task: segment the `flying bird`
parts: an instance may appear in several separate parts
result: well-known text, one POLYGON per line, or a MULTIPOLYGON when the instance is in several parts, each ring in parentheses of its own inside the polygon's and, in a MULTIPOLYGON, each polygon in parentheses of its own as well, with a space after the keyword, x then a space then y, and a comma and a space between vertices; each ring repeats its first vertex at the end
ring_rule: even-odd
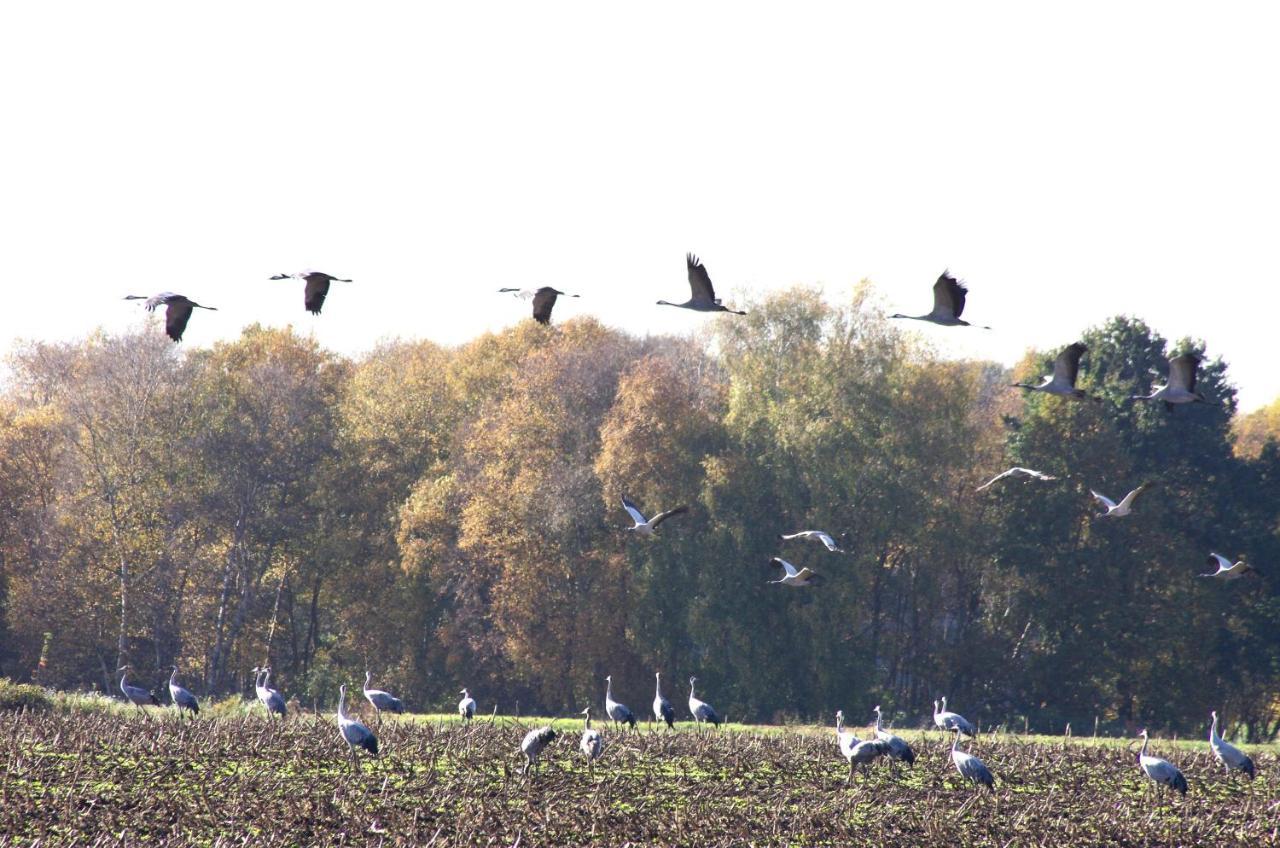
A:
POLYGON ((175 342, 180 342, 194 308, 199 308, 217 312, 217 308, 204 306, 193 301, 183 295, 170 292, 162 292, 149 297, 133 295, 125 296, 125 300, 144 300, 143 306, 148 312, 152 312, 162 305, 166 306, 166 334, 175 342))
POLYGON ((724 306, 716 296, 706 268, 696 256, 689 252, 687 256, 688 279, 691 289, 691 299, 683 303, 675 303, 659 300, 657 305, 666 305, 705 312, 727 312, 744 316, 746 312, 734 310, 724 306))
POLYGON ((822 582, 822 577, 807 567, 797 570, 790 562, 774 556, 770 561, 771 566, 775 564, 783 568, 784 574, 779 580, 766 581, 770 584, 779 584, 794 587, 802 587, 816 584, 822 582))
POLYGON ((798 539, 818 541, 825 546, 829 552, 844 553, 829 534, 820 530, 805 530, 789 534, 780 534, 778 538, 786 541, 798 539))
POLYGON ((688 506, 682 505, 658 514, 651 519, 647 519, 635 504, 623 494, 622 499, 622 505, 632 518, 634 522, 633 526, 625 529, 636 532, 644 536, 653 536, 658 525, 670 517, 687 512, 688 506))
POLYGON ((1055 359, 1052 374, 1044 377, 1039 384, 1015 383, 1011 386, 1034 391, 1039 391, 1060 396, 1077 398, 1081 399, 1090 397, 1097 402, 1100 398, 1089 396, 1082 390, 1075 387, 1081 355, 1088 349, 1083 343, 1076 342, 1063 349, 1055 359))
POLYGON ((1188 790, 1188 784, 1183 774, 1176 766, 1161 758, 1147 754, 1149 737, 1146 728, 1141 731, 1140 736, 1143 740, 1143 745, 1138 755, 1138 761, 1141 769, 1147 777, 1158 784, 1171 787, 1184 796, 1188 790))
POLYGON ((1013 476, 1017 476, 1044 481, 1052 481, 1058 478, 1030 468, 1018 467, 1013 467, 997 475, 979 487, 974 491, 983 491, 995 483, 1002 479, 1013 476))
POLYGON ((532 315, 535 321, 542 324, 549 324, 552 311, 559 296, 578 298, 578 294, 568 294, 547 285, 534 290, 513 288, 500 288, 498 293, 511 293, 515 297, 532 301, 532 315))
POLYGON ((1210 728, 1209 739, 1213 753, 1229 774, 1234 770, 1240 771, 1248 776, 1251 781, 1256 777, 1255 766, 1251 758, 1234 746, 1222 739, 1217 733, 1218 719, 1216 711, 1211 711, 1212 724, 1210 728))
POLYGON ((305 281, 304 296, 304 306, 307 311, 315 315, 320 314, 332 282, 352 282, 352 280, 339 278, 314 270, 309 269, 290 274, 280 274, 272 276, 271 280, 297 279, 305 281))
MULTIPOLYGON (((925 321, 944 326, 977 326, 961 319, 968 290, 966 286, 945 270, 933 286, 934 304, 932 311, 924 315, 914 316, 902 314, 895 314, 889 317, 895 319, 908 319, 925 321)), ((990 327, 980 326, 981 329, 991 329, 990 327)))
POLYGON ((1154 388, 1149 395, 1131 395, 1130 400, 1158 400, 1164 402, 1167 409, 1172 410, 1176 404, 1203 403, 1216 406, 1220 405, 1210 401, 1199 391, 1195 389, 1198 367, 1202 361, 1201 357, 1193 353, 1187 353, 1169 359, 1168 377, 1165 385, 1154 388))
POLYGON ((1257 571, 1242 560, 1233 563, 1228 559, 1217 553, 1211 553, 1208 560, 1209 564, 1216 564, 1218 569, 1214 572, 1198 574, 1199 577, 1214 578, 1227 581, 1234 580, 1246 575, 1256 575, 1257 571))
POLYGON ((1153 484, 1145 483, 1125 495, 1118 504, 1107 497, 1091 489, 1090 494, 1106 508, 1106 512, 1097 514, 1096 517, 1123 517, 1130 514, 1136 498, 1153 484))

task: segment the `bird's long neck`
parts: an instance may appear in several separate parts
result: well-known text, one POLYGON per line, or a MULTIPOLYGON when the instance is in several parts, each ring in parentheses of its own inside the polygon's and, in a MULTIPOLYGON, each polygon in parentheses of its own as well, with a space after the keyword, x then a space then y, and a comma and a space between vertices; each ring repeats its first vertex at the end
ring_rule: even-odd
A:
POLYGON ((661 300, 656 303, 659 305, 678 306, 678 304, 671 303, 664 300, 661 300))
POLYGON ((172 671, 169 683, 170 687, 176 684, 176 676, 178 672, 177 668, 174 668, 172 671))
POLYGON ((1145 757, 1147 755, 1148 745, 1149 740, 1146 734, 1143 734, 1143 741, 1144 739, 1143 745, 1139 753, 1139 758, 1145 757))
POLYGON ((960 737, 960 733, 958 729, 953 740, 952 750, 953 754, 957 751, 958 742, 960 737))
POLYGON ((366 676, 364 684, 364 689, 368 690, 370 685, 371 679, 371 672, 366 671, 366 676))
POLYGON ((347 719, 345 712, 345 686, 340 689, 340 697, 337 710, 338 717, 343 720, 347 719))
POLYGON ((947 710, 947 700, 945 696, 941 700, 941 711, 945 713, 947 710))
POLYGON ((607 680, 606 699, 608 700, 612 700, 611 693, 611 680, 607 680))
POLYGON ((123 691, 126 685, 127 670, 121 672, 120 687, 123 691))
POLYGON ((1217 732, 1218 720, 1216 713, 1212 716, 1212 720, 1210 734, 1210 742, 1220 742, 1221 740, 1217 732))
POLYGON ((696 696, 694 695, 695 689, 694 682, 692 679, 690 682, 690 698, 692 699, 696 696))
POLYGON ((843 716, 837 713, 836 720, 836 731, 838 735, 843 734, 844 727, 844 723, 843 716))
POLYGON ((877 733, 881 732, 881 714, 879 708, 875 712, 876 712, 876 718, 875 729, 877 733))
POLYGON ((938 705, 938 701, 935 700, 933 704, 933 714, 935 718, 940 714, 939 706, 938 705))
POLYGON ((661 698, 660 681, 660 675, 655 674, 655 698, 661 698))

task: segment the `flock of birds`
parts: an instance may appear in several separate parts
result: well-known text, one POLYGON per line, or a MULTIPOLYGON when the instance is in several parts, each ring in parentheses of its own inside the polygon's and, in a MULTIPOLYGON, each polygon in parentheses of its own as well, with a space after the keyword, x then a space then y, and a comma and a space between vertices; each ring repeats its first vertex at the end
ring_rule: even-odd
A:
MULTIPOLYGON (((862 740, 844 728, 844 712, 837 711, 835 730, 839 750, 849 765, 848 783, 857 768, 884 757, 895 763, 915 764, 916 755, 906 740, 883 729, 880 706, 875 708, 874 739, 862 740)), ((952 764, 964 779, 993 790, 995 777, 983 760, 959 748, 961 736, 975 737, 975 726, 961 715, 947 709, 946 697, 934 702, 933 722, 938 729, 955 734, 951 747, 952 764)), ((1212 403, 1195 387, 1200 358, 1190 352, 1169 358, 1166 383, 1131 399, 1163 402, 1170 411, 1179 404, 1212 403)), ((1053 372, 1037 383, 1014 383, 1013 387, 1069 398, 1100 401, 1076 386, 1080 361, 1087 349, 1082 342, 1067 345, 1055 358, 1053 372)), ((943 326, 976 326, 962 319, 968 288, 947 271, 933 285, 934 308, 924 315, 893 314, 891 318, 924 321, 943 326)), ((691 298, 680 304, 659 299, 658 304, 704 312, 747 313, 727 307, 717 298, 707 269, 692 252, 685 257, 691 298)), ((180 341, 194 309, 215 310, 171 291, 149 296, 129 295, 126 300, 142 300, 148 312, 166 306, 165 332, 174 342, 180 341)), ((368 726, 346 713, 346 684, 340 686, 336 718, 340 734, 355 762, 357 747, 376 757, 379 750, 377 735, 368 726)), ((1138 762, 1143 773, 1154 782, 1185 794, 1188 785, 1182 772, 1168 761, 1148 753, 1149 736, 1144 728, 1138 762)), ((274 275, 271 280, 295 279, 304 282, 304 308, 319 316, 333 283, 353 281, 307 269, 298 273, 274 275)), ((579 297, 548 286, 533 289, 501 288, 498 292, 531 301, 533 320, 548 325, 559 297, 579 297)), ((1228 772, 1238 771, 1253 779, 1256 770, 1250 757, 1219 737, 1216 710, 1208 733, 1212 751, 1228 772)), ((626 530, 651 538, 663 522, 688 511, 684 504, 647 518, 637 504, 623 494, 621 504, 633 522, 626 530)), ((281 692, 270 687, 270 667, 254 668, 256 695, 269 715, 285 715, 287 707, 281 692)), ((535 766, 542 751, 560 735, 550 725, 529 731, 519 746, 525 757, 524 773, 535 766)), ((769 583, 798 588, 817 584, 822 578, 809 567, 797 568, 785 559, 772 557, 769 566, 782 569, 782 577, 769 583)), ((1095 490, 1090 493, 1106 509, 1097 518, 1120 518, 1132 514, 1136 499, 1151 486, 1145 482, 1116 502, 1095 490)), ((605 677, 605 714, 615 727, 636 727, 636 713, 613 697, 612 676, 605 677)), ((591 767, 604 751, 604 736, 591 726, 591 707, 583 709, 584 727, 579 747, 591 767)), ((701 730, 707 723, 719 728, 722 719, 711 705, 695 696, 696 677, 689 678, 688 711, 701 730)), ((382 712, 403 713, 403 703, 388 692, 370 688, 371 674, 367 672, 362 693, 374 709, 380 725, 382 712)), ((1218 570, 1199 576, 1229 580, 1253 573, 1252 567, 1211 552, 1210 561, 1218 570)), ((178 684, 176 665, 168 681, 172 702, 179 712, 199 713, 196 696, 178 684)), ((652 719, 674 729, 676 718, 671 702, 662 694, 660 674, 656 674, 652 719)), ((1012 467, 977 487, 980 492, 1009 477, 1051 482, 1057 478, 1030 468, 1012 467)), ((161 704, 152 691, 126 683, 129 666, 122 666, 120 690, 134 705, 161 704)), ((780 535, 782 541, 801 540, 818 542, 832 553, 844 553, 831 535, 818 529, 780 535)), ((457 710, 465 723, 476 714, 476 702, 465 688, 457 710)))

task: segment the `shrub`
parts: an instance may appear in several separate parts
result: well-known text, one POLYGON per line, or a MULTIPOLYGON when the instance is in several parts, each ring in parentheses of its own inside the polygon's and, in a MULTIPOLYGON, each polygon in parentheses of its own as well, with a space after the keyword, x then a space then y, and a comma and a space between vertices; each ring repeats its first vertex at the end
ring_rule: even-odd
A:
POLYGON ((11 681, 7 678, 0 678, 0 712, 12 711, 43 712, 49 710, 52 706, 52 702, 48 695, 41 687, 30 684, 18 684, 11 681))

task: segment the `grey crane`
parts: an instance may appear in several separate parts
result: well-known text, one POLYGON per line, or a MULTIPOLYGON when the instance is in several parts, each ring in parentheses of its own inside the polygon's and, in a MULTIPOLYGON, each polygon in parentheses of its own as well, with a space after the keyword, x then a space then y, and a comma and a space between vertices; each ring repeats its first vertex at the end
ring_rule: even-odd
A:
POLYGON ((474 716, 476 709, 476 702, 469 694, 468 689, 464 688, 460 693, 463 697, 458 704, 458 712, 464 722, 470 721, 474 716))
POLYGON ((277 714, 284 718, 287 712, 286 703, 280 692, 269 687, 270 673, 270 667, 257 668, 251 669, 256 673, 255 686, 256 695, 267 711, 268 715, 277 714))
POLYGON ((522 774, 526 774, 529 770, 535 766, 543 750, 556 739, 559 734, 549 726, 545 726, 528 731, 521 743, 521 750, 526 758, 526 762, 522 770, 522 774))
POLYGON ((174 664, 168 685, 173 705, 177 708, 179 717, 181 717, 183 709, 189 711, 193 716, 199 714, 199 705, 195 696, 187 689, 177 683, 178 667, 174 664))
POLYGON ((915 759, 914 751, 906 741, 898 736, 883 730, 881 724, 882 720, 881 709, 878 704, 873 711, 876 717, 875 728, 877 739, 885 743, 888 747, 887 756, 894 762, 904 762, 910 765, 914 765, 915 759))
POLYGON ((806 530, 788 534, 780 534, 778 538, 785 541, 800 539, 817 541, 824 545, 829 552, 844 553, 844 552, 830 535, 820 530, 806 530))
POLYGON ((1090 398, 1098 402, 1102 399, 1089 395, 1076 387, 1080 359, 1087 348, 1082 342, 1076 342, 1063 349, 1054 360, 1053 374, 1045 376, 1039 384, 1015 383, 1011 386, 1032 391, 1038 391, 1059 396, 1081 399, 1090 398))
POLYGON ((622 505, 634 521, 633 526, 625 529, 647 537, 653 537, 659 524, 671 517, 685 513, 689 509, 685 504, 658 514, 650 519, 646 519, 642 512, 624 493, 622 499, 622 505))
POLYGON ((304 293, 304 308, 313 315, 320 315, 332 282, 350 282, 354 280, 338 278, 328 274, 311 269, 307 269, 302 271, 290 274, 280 274, 272 276, 271 280, 297 279, 305 282, 304 293))
POLYGON ((661 693, 660 672, 655 672, 655 695, 652 706, 654 719, 657 722, 665 722, 670 730, 674 728, 675 712, 671 704, 661 693))
POLYGON ((934 710, 933 721, 938 728, 947 731, 957 728, 970 737, 976 736, 976 730, 973 724, 961 715, 947 710, 947 700, 944 695, 941 700, 941 711, 938 707, 938 701, 934 701, 934 710))
POLYGON ((1251 781, 1256 777, 1255 765, 1249 756, 1219 736, 1217 731, 1218 723, 1218 717, 1216 711, 1211 711, 1212 722, 1209 733, 1209 739, 1212 752, 1223 766, 1228 774, 1235 770, 1246 774, 1251 781))
POLYGON ((1000 480, 1010 477, 1020 476, 1029 480, 1033 479, 1041 481, 1052 481, 1058 478, 1033 469, 1022 467, 1013 467, 999 474, 980 486, 975 491, 981 492, 985 490, 1000 480))
POLYGON ((170 292, 163 292, 150 296, 128 295, 125 300, 143 300, 145 309, 151 313, 162 305, 166 306, 166 333, 175 343, 180 342, 189 320, 195 308, 217 311, 216 307, 207 307, 193 301, 183 295, 170 292))
POLYGON ((404 709, 402 701, 385 691, 368 688, 371 681, 371 672, 366 669, 366 676, 362 690, 365 697, 374 708, 379 724, 383 710, 403 715, 404 709))
POLYGON ((161 703, 152 692, 145 688, 128 684, 126 680, 130 665, 126 664, 117 670, 121 675, 119 687, 126 699, 133 704, 141 711, 145 712, 142 708, 149 703, 160 707, 161 703))
POLYGON ((1216 571, 1209 573, 1200 573, 1198 577, 1214 578, 1226 581, 1234 580, 1247 575, 1256 577, 1257 571, 1242 559, 1234 563, 1217 553, 1211 552, 1207 562, 1218 565, 1216 571))
POLYGON ((793 564, 781 558, 775 557, 770 560, 770 566, 782 567, 784 573, 781 579, 766 581, 770 584, 779 584, 795 588, 813 585, 822 582, 823 578, 807 567, 797 570, 793 564))
POLYGON ((1185 796, 1188 789, 1187 781, 1181 771, 1175 766, 1166 760, 1147 753, 1149 740, 1148 731, 1144 728, 1140 734, 1143 744, 1138 756, 1139 765, 1144 774, 1158 785, 1170 787, 1185 796))
POLYGON ((1119 503, 1113 501, 1104 495, 1094 490, 1090 490, 1090 494, 1103 505, 1106 511, 1095 515, 1096 518, 1117 517, 1125 517, 1131 513, 1134 503, 1139 496, 1154 485, 1145 482, 1124 496, 1119 503))
POLYGON ((379 744, 376 736, 368 727, 359 721, 349 717, 345 711, 346 684, 341 684, 340 689, 340 696, 336 716, 341 738, 345 741, 349 749, 354 768, 357 762, 355 750, 357 747, 365 749, 375 758, 379 752, 379 744))
POLYGON ((683 303, 675 303, 659 300, 657 304, 689 309, 704 312, 727 312, 740 315, 748 314, 743 311, 734 310, 724 306, 716 296, 706 268, 694 254, 688 253, 686 259, 689 285, 691 289, 691 298, 683 303))
POLYGON ((584 716, 584 730, 580 742, 580 749, 588 761, 589 770, 593 772, 593 762, 600 757, 603 749, 602 737, 599 731, 591 728, 590 707, 588 706, 581 712, 584 716))
POLYGON ((1202 361, 1201 357, 1192 352, 1169 358, 1168 376, 1165 385, 1153 388, 1149 395, 1132 395, 1130 400, 1149 400, 1164 401, 1167 410, 1172 410, 1175 405, 1199 402, 1215 406, 1221 405, 1208 400, 1203 393, 1195 389, 1198 367, 1202 361))
POLYGON ((696 677, 691 677, 689 681, 690 687, 690 694, 688 700, 688 707, 699 727, 703 728, 708 721, 718 729, 721 723, 720 717, 711 705, 695 697, 695 689, 696 677))
MULTIPOLYGON (((944 326, 977 326, 961 319, 968 291, 967 287, 948 271, 944 271, 938 278, 933 287, 934 305, 932 311, 924 315, 914 316, 899 313, 889 316, 894 319, 907 319, 924 321, 944 326)), ((982 325, 981 329, 992 329, 982 325)))
POLYGON ((952 747, 951 754, 954 765, 961 776, 977 785, 985 785, 989 791, 994 792, 994 778, 992 773, 983 761, 977 757, 958 748, 962 728, 954 727, 955 735, 952 747))
POLYGON ((499 293, 509 293, 518 298, 532 301, 532 316, 535 321, 542 324, 549 324, 552 312, 558 297, 580 297, 576 294, 569 294, 549 286, 543 286, 534 290, 505 287, 498 289, 499 293))
POLYGON ((616 701, 612 697, 612 678, 610 674, 606 679, 605 710, 606 714, 614 723, 616 728, 618 724, 628 724, 633 730, 636 726, 636 719, 634 714, 626 705, 616 701))
POLYGON ((853 733, 844 729, 844 713, 839 709, 836 713, 836 732, 838 745, 842 755, 847 759, 849 768, 846 780, 846 785, 850 783, 857 766, 869 764, 879 757, 887 754, 889 750, 888 744, 880 740, 861 740, 853 733))

